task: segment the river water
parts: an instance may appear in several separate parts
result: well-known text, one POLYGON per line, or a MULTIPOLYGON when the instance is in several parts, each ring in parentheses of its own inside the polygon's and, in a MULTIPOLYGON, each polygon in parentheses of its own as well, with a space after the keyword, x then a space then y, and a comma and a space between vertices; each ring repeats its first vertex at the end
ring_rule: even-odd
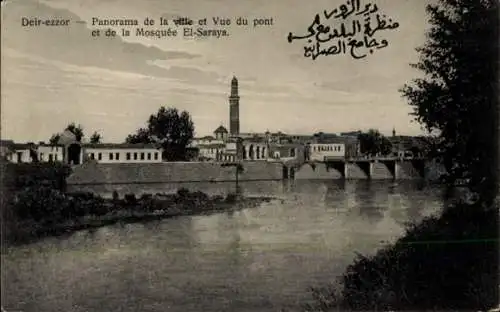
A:
MULTIPOLYGON (((180 311, 279 311, 283 307, 293 308, 311 298, 308 287, 325 285, 342 273, 358 252, 368 255, 402 235, 405 222, 421 220, 425 216, 438 212, 441 205, 439 190, 420 186, 413 182, 404 182, 327 181, 297 181, 293 182, 272 182, 242 183, 243 191, 250 196, 262 193, 280 198, 258 207, 206 216, 189 216, 147 223, 110 226, 90 231, 80 231, 68 237, 52 237, 29 245, 13 247, 2 254, 2 305, 8 311, 66 312, 71 311, 180 311)), ((212 183, 207 192, 224 193, 234 186, 212 183)))

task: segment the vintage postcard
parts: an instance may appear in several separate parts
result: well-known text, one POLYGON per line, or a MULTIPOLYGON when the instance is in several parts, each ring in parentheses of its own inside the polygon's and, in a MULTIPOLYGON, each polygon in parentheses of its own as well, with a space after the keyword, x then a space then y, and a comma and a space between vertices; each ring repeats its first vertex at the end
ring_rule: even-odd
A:
POLYGON ((495 0, 231 0, 146 0, 1 0, 1 110, 0 155, 2 311, 44 312, 169 311, 177 312, 366 311, 494 311, 499 308, 498 183, 499 170, 498 49, 499 2, 495 0))

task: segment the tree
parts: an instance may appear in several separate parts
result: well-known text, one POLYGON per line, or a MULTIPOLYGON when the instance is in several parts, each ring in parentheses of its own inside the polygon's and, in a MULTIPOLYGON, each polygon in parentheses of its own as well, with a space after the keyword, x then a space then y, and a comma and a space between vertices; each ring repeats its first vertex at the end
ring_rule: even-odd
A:
POLYGON ((141 143, 145 143, 147 144, 152 143, 152 140, 149 133, 148 129, 143 128, 139 128, 135 134, 127 135, 129 136, 125 139, 126 143, 134 144, 141 143))
POLYGON ((58 134, 53 134, 49 140, 49 143, 52 145, 57 145, 59 142, 60 138, 60 134, 56 133, 58 134))
MULTIPOLYGON (((69 131, 75 135, 76 141, 81 142, 81 141, 84 136, 83 128, 81 125, 77 125, 73 122, 72 122, 64 129, 68 131, 69 131)), ((58 144, 61 136, 60 132, 55 134, 53 134, 49 140, 50 144, 54 145, 58 144)))
POLYGON ((126 142, 131 143, 156 143, 164 149, 163 157, 169 161, 176 161, 187 160, 187 147, 192 141, 194 133, 194 125, 188 112, 184 111, 180 112, 175 108, 169 108, 161 107, 156 114, 149 117, 147 124, 147 128, 139 128, 135 134, 130 135, 126 138, 126 142))
POLYGON ((428 32, 426 45, 418 49, 420 56, 420 62, 411 65, 425 74, 423 78, 414 80, 400 90, 413 108, 413 114, 416 120, 424 125, 429 132, 439 130, 438 140, 433 152, 443 160, 447 173, 445 177, 447 184, 452 185, 459 179, 467 181, 471 190, 490 203, 496 191, 496 173, 491 166, 496 164, 498 137, 491 139, 497 135, 496 118, 498 67, 498 0, 440 0, 440 5, 428 5, 427 10, 432 28, 428 32))
POLYGON ((358 138, 360 145, 361 153, 373 156, 377 154, 387 155, 391 153, 392 145, 390 141, 377 130, 371 129, 366 132, 362 132, 358 134, 358 138))
POLYGON ((84 133, 83 128, 81 125, 77 125, 73 122, 67 126, 65 130, 67 130, 71 132, 75 135, 77 141, 80 142, 84 136, 84 133))
POLYGON ((95 144, 101 143, 101 135, 99 133, 95 132, 94 132, 90 138, 90 143, 95 144))

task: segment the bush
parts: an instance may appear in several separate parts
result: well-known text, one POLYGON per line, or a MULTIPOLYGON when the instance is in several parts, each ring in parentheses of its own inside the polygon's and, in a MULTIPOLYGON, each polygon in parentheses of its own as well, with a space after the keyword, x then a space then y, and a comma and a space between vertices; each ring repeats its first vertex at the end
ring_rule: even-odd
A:
POLYGON ((230 193, 226 196, 225 201, 229 203, 233 203, 237 201, 238 197, 239 196, 235 193, 230 193))
POLYGON ((50 222, 58 222, 91 214, 97 215, 101 215, 107 212, 103 199, 99 197, 95 197, 92 193, 74 193, 70 195, 66 195, 60 191, 45 185, 39 185, 37 186, 27 187, 22 190, 17 192, 9 205, 19 220, 32 220, 43 223, 50 222))
POLYGON ((32 187, 43 183, 53 188, 61 191, 65 190, 66 184, 66 179, 71 172, 71 169, 67 166, 57 163, 27 163, 15 164, 9 163, 7 164, 2 164, 2 183, 6 186, 12 186, 16 189, 21 190, 26 187, 32 187))
POLYGON ((190 191, 186 188, 181 188, 177 191, 177 195, 180 197, 187 197, 190 193, 190 191))
POLYGON ((16 194, 12 203, 11 206, 17 216, 22 220, 31 219, 35 221, 45 221, 52 220, 57 221, 65 218, 70 207, 70 202, 65 194, 48 186, 41 186, 33 187, 26 187, 21 191, 16 194))
POLYGON ((405 236, 397 241, 395 245, 381 250, 373 257, 358 256, 355 262, 349 266, 343 278, 343 286, 342 297, 345 305, 350 309, 372 310, 379 309, 481 309, 485 309, 497 304, 498 281, 498 241, 492 234, 497 233, 498 215, 496 210, 485 211, 482 207, 462 204, 444 212, 440 218, 428 218, 418 225, 413 225, 409 227, 405 236))
POLYGON ((131 193, 127 194, 125 194, 124 199, 126 204, 133 205, 137 204, 137 200, 135 194, 131 193))

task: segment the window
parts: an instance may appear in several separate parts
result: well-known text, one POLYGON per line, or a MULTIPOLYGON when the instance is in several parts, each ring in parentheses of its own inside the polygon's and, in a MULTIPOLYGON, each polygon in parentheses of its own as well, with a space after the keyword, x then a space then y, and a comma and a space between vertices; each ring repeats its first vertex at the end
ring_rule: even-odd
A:
POLYGON ((131 153, 126 153, 126 160, 130 160, 131 158, 131 153))
POLYGON ((154 159, 157 160, 158 160, 158 152, 155 152, 154 155, 154 159))
POLYGON ((94 160, 95 158, 95 154, 94 153, 90 153, 90 159, 94 160))
POLYGON ((109 153, 109 160, 113 160, 113 153, 109 153))
POLYGON ((54 157, 55 161, 58 161, 58 154, 55 154, 54 157))
POLYGON ((98 159, 99 161, 102 160, 102 153, 98 153, 98 159))
POLYGON ((44 154, 42 153, 40 153, 39 158, 40 161, 43 161, 44 157, 43 159, 44 154))
POLYGON ((21 163, 22 161, 22 154, 24 153, 21 152, 17 152, 17 162, 21 163))
POLYGON ((51 154, 49 154, 49 162, 53 162, 53 155, 51 154))
POLYGON ((138 158, 138 157, 137 153, 134 153, 134 160, 137 160, 138 158))
POLYGON ((151 160, 151 153, 148 153, 147 155, 147 159, 150 160, 151 160))
POLYGON ((140 155, 141 156, 141 160, 144 160, 145 158, 145 153, 142 152, 140 155))
POLYGON ((119 160, 120 153, 119 155, 119 153, 115 153, 115 159, 118 160, 119 160))

